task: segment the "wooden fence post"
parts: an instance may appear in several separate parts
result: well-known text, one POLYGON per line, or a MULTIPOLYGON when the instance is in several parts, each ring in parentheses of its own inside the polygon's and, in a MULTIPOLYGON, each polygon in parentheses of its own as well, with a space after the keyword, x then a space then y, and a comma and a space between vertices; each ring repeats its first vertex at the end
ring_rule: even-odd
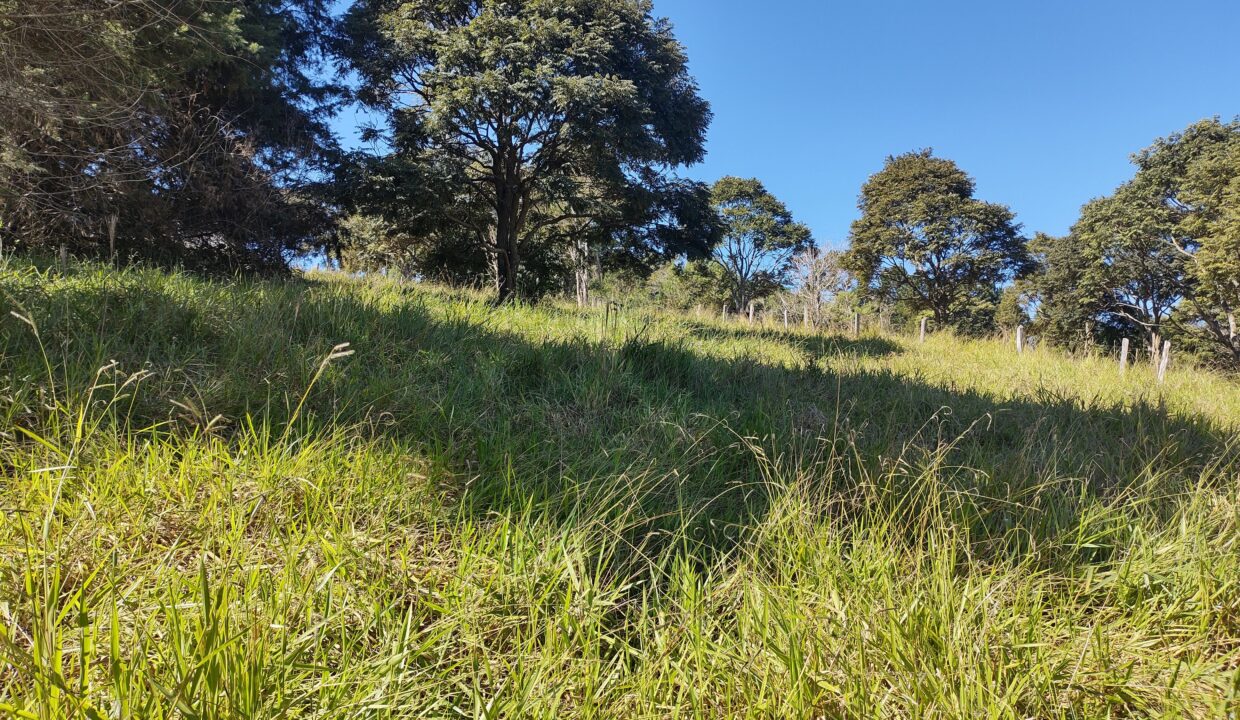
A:
POLYGON ((754 302, 750 301, 748 308, 748 321, 751 325, 754 322, 755 308, 754 302))
POLYGON ((1121 375, 1125 374, 1128 366, 1130 350, 1130 341, 1128 338, 1124 338, 1121 345, 1120 370, 1121 375))
POLYGON ((1167 340, 1163 347, 1158 372, 1158 380, 1160 384, 1164 382, 1169 365, 1171 357, 1171 341, 1167 340))
POLYGON ((67 266, 69 257, 68 252, 67 246, 62 244, 59 248, 59 261, 62 267, 67 266))
POLYGON ((728 318, 728 306, 725 302, 722 307, 722 319, 726 322, 728 318))
POLYGON ((855 337, 859 337, 861 333, 861 316, 859 312, 855 312, 853 320, 853 333, 855 337))
POLYGON ((786 306, 783 309, 783 324, 785 329, 789 328, 788 310, 786 306))
POLYGON ((1016 332, 1016 349, 1018 353, 1023 353, 1025 345, 1025 331, 1023 325, 1018 325, 1016 332))
POLYGON ((810 328, 810 312, 808 306, 804 308, 804 325, 806 328, 810 328))
POLYGON ((107 229, 109 240, 109 261, 114 264, 116 263, 116 252, 115 245, 119 215, 114 212, 109 216, 107 229))
POLYGON ((922 317, 920 324, 920 331, 919 342, 924 343, 926 339, 927 331, 928 318, 922 317))

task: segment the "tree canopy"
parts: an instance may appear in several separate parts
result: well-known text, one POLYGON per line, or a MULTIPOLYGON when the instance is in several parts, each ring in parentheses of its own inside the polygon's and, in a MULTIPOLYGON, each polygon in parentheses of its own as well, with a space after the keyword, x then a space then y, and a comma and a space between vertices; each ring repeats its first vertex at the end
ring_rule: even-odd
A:
POLYGON ((322 114, 335 88, 312 73, 322 39, 331 23, 326 0, 67 0, 53 4, 35 0, 0 0, 0 221, 12 247, 64 246, 83 254, 119 253, 181 261, 188 259, 239 268, 282 267, 285 254, 320 231, 323 211, 301 191, 335 148, 322 114))
POLYGON ((1175 249, 1173 238, 1177 225, 1173 210, 1149 192, 1150 188, 1140 183, 1129 183, 1113 196, 1092 201, 1083 207, 1081 217, 1072 230, 1072 250, 1078 257, 1071 260, 1083 269, 1072 289, 1079 306, 1087 306, 1092 298, 1099 310, 1099 319, 1114 329, 1143 334, 1152 350, 1157 350, 1164 325, 1183 296, 1184 257, 1175 249))
POLYGON ((1142 335, 1155 353, 1163 336, 1174 333, 1232 364, 1240 364, 1240 335, 1235 327, 1240 300, 1240 123, 1213 119, 1196 123, 1182 132, 1159 140, 1133 157, 1137 172, 1111 195, 1086 203, 1069 237, 1060 240, 1045 254, 1036 284, 1043 301, 1040 315, 1059 341, 1069 334, 1060 327, 1065 321, 1093 328, 1089 335, 1142 335))
MULTIPOLYGON (((710 111, 688 72, 686 56, 666 20, 654 18, 649 0, 456 0, 359 0, 349 9, 337 48, 361 78, 360 100, 386 113, 391 157, 416 166, 433 166, 448 180, 436 201, 435 229, 454 225, 491 259, 500 301, 522 291, 522 267, 553 244, 572 236, 597 236, 653 224, 679 225, 676 209, 698 195, 671 181, 669 169, 701 160, 710 111)), ((702 239, 691 232, 655 232, 642 235, 644 243, 693 245, 702 239)))
POLYGON ((889 157, 884 167, 864 184, 858 206, 863 215, 851 225, 850 246, 842 261, 869 296, 884 302, 904 304, 917 311, 931 313, 938 324, 962 327, 987 323, 994 311, 1001 285, 1028 271, 1030 264, 1025 242, 1009 208, 974 198, 975 182, 951 161, 936 157, 928 150, 889 157))
POLYGON ((759 180, 725 176, 712 187, 711 197, 723 227, 723 239, 715 252, 715 258, 725 271, 731 303, 738 312, 744 310, 751 301, 783 285, 790 267, 790 261, 795 254, 812 246, 813 241, 809 227, 795 221, 786 206, 769 192, 759 180))
POLYGON ((1090 264, 1085 253, 1080 252, 1078 239, 1072 235, 1058 236, 1038 232, 1028 245, 1037 269, 1027 280, 1036 299, 1038 331, 1050 342, 1059 346, 1075 347, 1087 344, 1094 340, 1097 329, 1095 324, 1100 314, 1103 300, 1098 294, 1083 292, 1090 264))

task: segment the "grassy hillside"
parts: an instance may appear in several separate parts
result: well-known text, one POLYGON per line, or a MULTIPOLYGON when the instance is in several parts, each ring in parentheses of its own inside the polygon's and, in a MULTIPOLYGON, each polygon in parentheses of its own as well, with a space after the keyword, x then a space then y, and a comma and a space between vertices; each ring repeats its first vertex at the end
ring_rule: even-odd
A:
POLYGON ((1240 705, 1240 383, 1177 367, 1161 387, 1145 365, 1120 378, 1114 363, 944 336, 840 338, 735 323, 558 306, 490 309, 482 296, 418 286, 324 276, 278 282, 209 282, 183 275, 79 266, 65 273, 8 262, 0 273, 0 713, 34 718, 773 717, 1010 718, 1225 717, 1240 705))

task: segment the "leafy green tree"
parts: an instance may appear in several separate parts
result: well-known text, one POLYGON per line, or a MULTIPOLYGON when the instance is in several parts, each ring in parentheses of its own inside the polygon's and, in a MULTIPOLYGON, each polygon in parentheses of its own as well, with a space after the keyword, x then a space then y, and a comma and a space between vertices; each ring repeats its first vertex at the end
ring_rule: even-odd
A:
POLYGON ((995 324, 1001 328, 1014 328, 1028 323, 1029 319, 1028 304, 1026 295, 1018 285, 1014 284, 1006 287, 1002 291, 995 312, 995 324))
POLYGON ((700 259, 683 263, 670 262, 656 269, 650 276, 645 285, 649 297, 659 308, 686 311, 699 307, 707 313, 718 314, 721 304, 729 298, 728 283, 721 267, 715 263, 700 259))
POLYGON ((1240 121, 1223 122, 1213 119, 1196 123, 1181 133, 1160 140, 1137 156, 1138 179, 1152 187, 1163 204, 1173 209, 1179 221, 1177 232, 1170 237, 1174 248, 1186 265, 1184 291, 1191 312, 1188 317, 1189 331, 1202 337, 1235 366, 1240 366, 1240 330, 1237 326, 1237 317, 1240 313, 1240 121))
POLYGON ((309 196, 312 172, 326 166, 334 142, 323 117, 335 88, 315 78, 318 47, 331 22, 326 0, 47 0, 0 0, 0 219, 10 240, 22 249, 61 244, 80 254, 112 253, 238 268, 283 267, 286 253, 320 232, 325 213, 309 196))
POLYGON ((666 20, 654 18, 649 0, 357 0, 348 12, 337 48, 362 80, 358 98, 387 115, 390 132, 386 138, 394 153, 415 162, 451 167, 459 180, 452 202, 442 203, 442 222, 464 226, 494 262, 500 301, 519 294, 522 267, 568 227, 612 213, 639 189, 666 182, 670 168, 699 161, 711 112, 688 72, 686 56, 666 20), (473 211, 481 205, 489 210, 483 218, 473 211))
POLYGON ((795 221, 785 205, 771 194, 758 179, 724 177, 712 187, 711 197, 723 227, 723 239, 715 251, 715 259, 725 271, 732 305, 739 312, 745 310, 750 302, 782 287, 791 266, 791 260, 795 254, 812 246, 813 242, 809 227, 795 221))
POLYGON ((1017 282, 1027 288, 1033 299, 1036 332, 1050 343, 1065 347, 1081 347, 1092 342, 1098 329, 1097 322, 1104 302, 1101 295, 1087 286, 1085 279, 1092 263, 1080 249, 1080 240, 1073 235, 1057 236, 1037 233, 1028 246, 1035 260, 1036 270, 1025 282, 1017 282))
POLYGON ((1208 347, 1233 364, 1240 365, 1240 338, 1235 327, 1240 301, 1240 189, 1240 123, 1212 119, 1193 124, 1184 131, 1159 140, 1134 156, 1136 175, 1113 194, 1085 205, 1064 250, 1046 258, 1041 285, 1050 310, 1075 307, 1077 323, 1082 315, 1096 319, 1098 332, 1143 335, 1152 353, 1157 353, 1163 337, 1175 332, 1195 346, 1208 347), (1070 300, 1062 307, 1056 297, 1070 300))
POLYGON ((932 313, 937 325, 978 329, 992 321, 1001 286, 1031 269, 1029 256, 1012 213, 1007 207, 975 199, 975 182, 950 160, 935 158, 929 150, 889 157, 884 168, 863 185, 859 206, 863 216, 852 224, 850 247, 843 257, 844 266, 856 277, 868 296, 881 302, 908 304, 913 311, 932 313))
POLYGON ((1080 308, 1099 307, 1101 321, 1121 332, 1140 332, 1151 352, 1158 352, 1165 327, 1174 309, 1183 298, 1185 289, 1185 257, 1174 247, 1178 224, 1176 210, 1162 202, 1146 183, 1135 182, 1124 185, 1112 196, 1091 201, 1082 208, 1081 217, 1072 229, 1073 250, 1079 257, 1070 261, 1083 267, 1075 293, 1080 308))

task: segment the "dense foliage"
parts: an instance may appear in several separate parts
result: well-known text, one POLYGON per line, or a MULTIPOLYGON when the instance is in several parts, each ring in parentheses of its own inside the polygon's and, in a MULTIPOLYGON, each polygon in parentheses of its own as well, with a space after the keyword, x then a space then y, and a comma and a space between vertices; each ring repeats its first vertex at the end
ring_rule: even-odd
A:
POLYGON ((8 247, 28 250, 62 246, 81 255, 140 257, 235 269, 283 268, 286 256, 324 231, 325 209, 307 194, 313 170, 323 168, 335 145, 320 113, 333 88, 312 73, 320 43, 331 23, 326 0, 67 0, 53 4, 31 0, 5 0, 0 3, 0 235, 8 247))
POLYGON ((795 221, 785 205, 769 192, 759 180, 725 177, 714 185, 711 193, 712 201, 723 225, 723 240, 715 251, 715 259, 724 270, 728 292, 734 309, 743 312, 754 299, 770 294, 784 285, 788 277, 793 256, 812 247, 813 241, 809 227, 795 221))
POLYGON ((933 156, 929 150, 889 157, 884 168, 864 184, 858 206, 863 216, 852 224, 849 249, 842 260, 870 297, 931 313, 938 326, 965 329, 989 329, 1002 285, 1027 272, 1029 265, 1027 251, 1012 212, 1007 207, 975 199, 975 182, 951 161, 933 156))
POLYGON ((546 292, 547 274, 532 266, 535 258, 553 275, 555 262, 582 269, 594 255, 620 248, 665 255, 707 251, 712 241, 709 223, 685 223, 703 216, 693 205, 704 197, 695 185, 669 176, 670 169, 700 160, 710 112, 687 71, 687 58, 666 21, 654 18, 649 0, 485 0, 447 3, 424 0, 358 0, 348 12, 338 50, 362 79, 358 98, 387 115, 390 154, 365 173, 389 188, 414 187, 424 198, 413 206, 422 223, 409 222, 409 205, 389 190, 362 208, 384 216, 411 234, 465 242, 488 259, 500 299, 546 292))
POLYGON ((1159 141, 1135 156, 1136 175, 1111 195, 1087 203, 1069 237, 1038 241, 1043 268, 1035 284, 1042 298, 1041 319, 1049 336, 1066 344, 1087 340, 1111 340, 1122 335, 1143 337, 1151 353, 1157 353, 1162 339, 1173 334, 1206 357, 1240 367, 1240 334, 1235 326, 1240 300, 1240 123, 1206 120, 1159 141))

